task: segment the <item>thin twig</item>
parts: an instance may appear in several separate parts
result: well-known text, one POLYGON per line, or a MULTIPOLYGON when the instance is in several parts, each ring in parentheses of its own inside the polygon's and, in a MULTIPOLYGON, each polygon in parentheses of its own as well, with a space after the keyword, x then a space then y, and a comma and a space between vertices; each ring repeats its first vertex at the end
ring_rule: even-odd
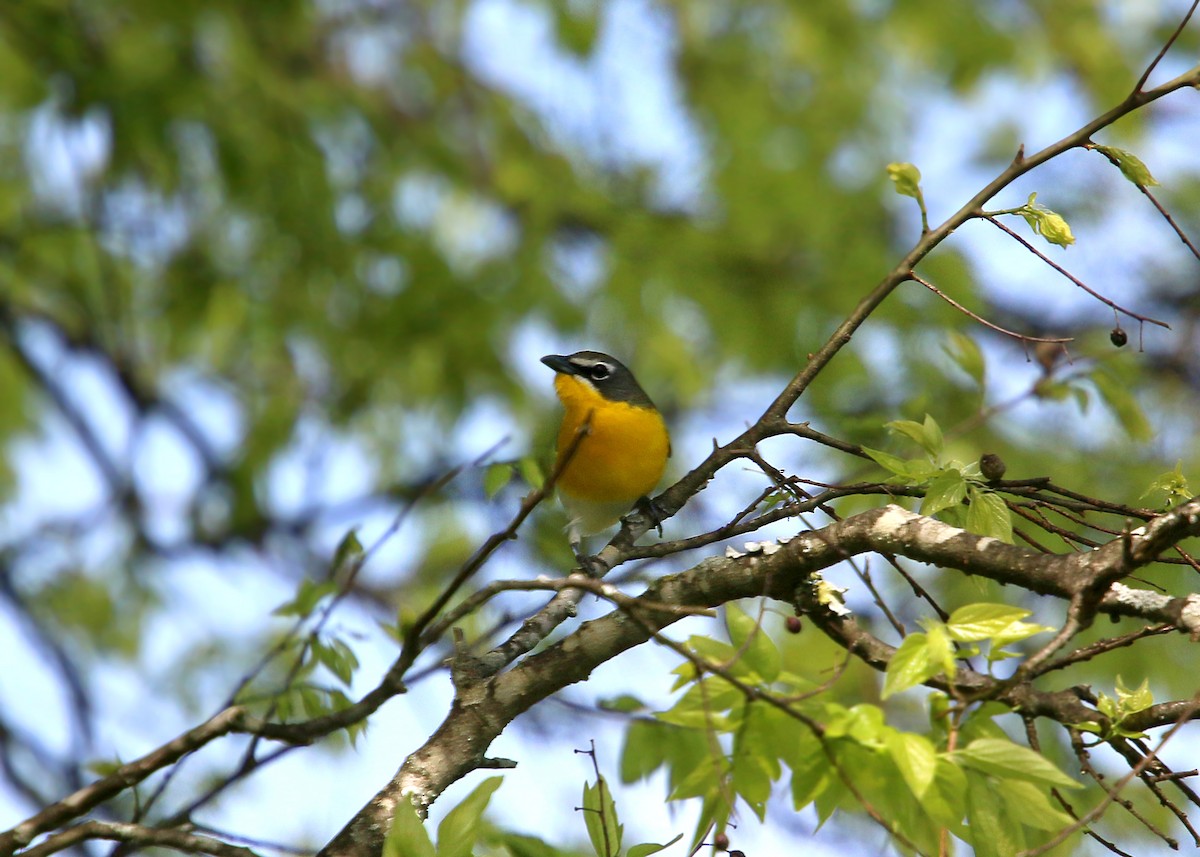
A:
POLYGON ((1096 806, 1073 824, 1068 826, 1040 846, 1020 852, 1019 857, 1037 857, 1055 848, 1076 832, 1098 820, 1112 803, 1118 799, 1120 793, 1129 782, 1140 775, 1153 763, 1157 761, 1158 755, 1167 744, 1189 719, 1189 714, 1194 713, 1194 709, 1200 706, 1200 698, 1193 698, 1190 712, 1180 717, 1163 736, 1155 749, 1147 754, 1109 789, 1096 806))
POLYGON ((1171 326, 1166 322, 1139 313, 1120 305, 1096 291, 1054 261, 1019 234, 1005 225, 995 217, 985 214, 982 218, 1007 234, 1044 262, 1094 298, 1112 309, 1140 322, 1153 324, 1169 330, 1171 326))
POLYGON ((1038 342, 1056 344, 1065 344, 1075 340, 1071 337, 1061 338, 1033 336, 1012 331, 987 320, 975 313, 956 301, 944 292, 914 272, 910 272, 907 278, 924 286, 953 307, 979 323, 1000 333, 1025 342, 1038 342))
POLYGON ((217 857, 260 857, 257 853, 248 847, 229 844, 213 837, 198 835, 174 828, 153 828, 134 824, 91 820, 68 828, 61 832, 49 837, 42 843, 23 852, 21 857, 46 857, 88 840, 99 839, 121 842, 144 847, 162 847, 187 853, 208 854, 217 857))
POLYGON ((1137 81, 1131 95, 1137 95, 1141 93, 1149 77, 1181 34, 1200 4, 1200 0, 1195 0, 1171 35, 1137 81))

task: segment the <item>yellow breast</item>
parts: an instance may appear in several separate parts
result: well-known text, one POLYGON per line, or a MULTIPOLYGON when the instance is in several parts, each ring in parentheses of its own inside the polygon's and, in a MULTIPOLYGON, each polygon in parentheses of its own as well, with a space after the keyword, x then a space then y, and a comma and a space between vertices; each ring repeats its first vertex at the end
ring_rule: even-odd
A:
POLYGON ((559 374, 555 376, 555 388, 565 410, 557 444, 559 459, 570 449, 580 426, 587 422, 589 428, 558 480, 559 492, 573 500, 605 504, 623 504, 622 512, 655 488, 662 477, 670 449, 669 437, 662 416, 652 407, 643 407, 605 399, 589 384, 574 376, 559 374))

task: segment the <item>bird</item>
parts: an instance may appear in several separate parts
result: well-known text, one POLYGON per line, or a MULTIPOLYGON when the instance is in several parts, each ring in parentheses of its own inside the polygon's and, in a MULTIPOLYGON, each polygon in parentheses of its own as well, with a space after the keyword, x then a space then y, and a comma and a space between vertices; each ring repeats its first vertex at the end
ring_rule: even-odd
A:
POLYGON ((568 537, 576 558, 582 558, 580 547, 583 536, 595 534, 614 524, 658 485, 671 452, 670 437, 663 417, 627 367, 617 359, 600 351, 584 350, 568 355, 546 355, 540 361, 555 371, 554 386, 564 412, 556 443, 557 494, 569 517, 568 537))

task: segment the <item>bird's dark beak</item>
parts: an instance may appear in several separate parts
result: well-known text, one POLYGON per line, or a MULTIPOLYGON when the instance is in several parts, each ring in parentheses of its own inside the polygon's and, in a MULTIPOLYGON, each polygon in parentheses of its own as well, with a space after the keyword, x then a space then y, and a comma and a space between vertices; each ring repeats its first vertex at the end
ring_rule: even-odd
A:
POLYGON ((556 372, 570 375, 577 374, 577 370, 567 357, 562 355, 548 355, 541 358, 541 362, 548 366, 556 372))

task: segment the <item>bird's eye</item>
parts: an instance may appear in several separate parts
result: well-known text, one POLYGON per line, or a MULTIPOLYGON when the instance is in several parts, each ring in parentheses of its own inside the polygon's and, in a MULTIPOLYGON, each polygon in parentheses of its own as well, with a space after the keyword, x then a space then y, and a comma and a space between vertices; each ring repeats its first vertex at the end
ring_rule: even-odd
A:
POLYGON ((611 374, 611 367, 604 363, 598 363, 589 368, 589 374, 592 379, 598 381, 608 378, 611 374))

